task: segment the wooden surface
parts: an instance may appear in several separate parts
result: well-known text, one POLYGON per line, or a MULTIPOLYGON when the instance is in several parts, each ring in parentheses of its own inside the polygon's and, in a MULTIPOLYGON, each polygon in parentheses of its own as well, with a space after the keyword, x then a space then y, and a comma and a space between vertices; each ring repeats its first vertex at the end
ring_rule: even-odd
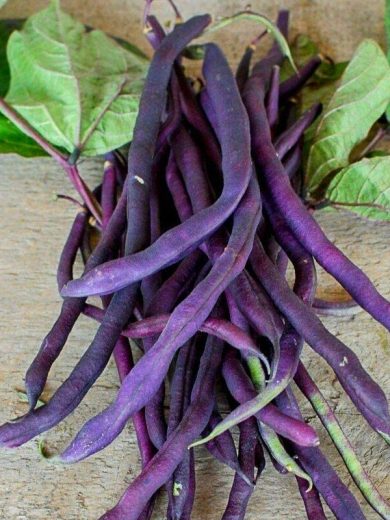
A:
MULTIPOLYGON (((23 389, 23 375, 41 340, 56 317, 60 304, 55 281, 56 263, 74 212, 71 204, 55 200, 54 193, 73 193, 60 169, 50 160, 24 160, 11 155, 0 159, 0 291, 2 303, 0 317, 0 422, 26 412, 26 404, 20 401, 16 389, 23 389)), ((132 428, 128 426, 119 438, 104 451, 75 466, 56 466, 40 458, 35 439, 17 450, 0 450, 0 517, 9 520, 93 520, 114 504, 139 469, 139 459, 132 428)), ((306 31, 324 44, 325 50, 347 59, 362 37, 373 37, 382 41, 382 1, 365 2, 360 0, 306 1, 295 0, 283 4, 294 9, 292 21, 293 32, 306 31)), ((339 213, 320 216, 320 221, 331 239, 367 272, 383 294, 390 297, 390 227, 366 222, 339 213)), ((326 364, 305 347, 305 355, 311 372, 332 404, 371 477, 385 495, 390 495, 389 454, 383 441, 373 434, 342 392, 326 364)), ((325 319, 326 325, 356 352, 367 369, 388 392, 390 388, 389 362, 390 338, 382 327, 362 312, 357 318, 325 319)), ((293 477, 278 475, 269 463, 249 504, 247 520, 300 520, 305 517, 293 477)), ((64 0, 63 5, 87 23, 131 39, 145 48, 139 28, 142 1, 126 0, 85 0, 81 2, 64 0)), ((231 472, 209 458, 203 448, 196 451, 198 484, 193 520, 215 520, 221 517, 232 478, 231 472)), ((97 413, 114 398, 118 385, 115 367, 112 362, 75 413, 60 425, 42 436, 51 451, 56 452, 68 443, 88 417, 97 413)), ((83 318, 76 328, 63 354, 52 370, 44 397, 49 397, 68 374, 91 339, 96 326, 83 318)), ((185 15, 208 10, 217 15, 232 13, 245 6, 242 1, 177 1, 185 15)), ((248 39, 249 25, 225 30, 217 39, 224 43, 231 60, 235 61, 248 39)), ((355 490, 336 451, 329 443, 311 409, 305 406, 305 415, 319 431, 323 448, 343 478, 355 490)), ((46 3, 39 1, 11 0, 0 16, 24 16, 46 3)), ((102 164, 98 161, 83 162, 82 173, 92 187, 100 178, 102 164)), ((320 273, 320 294, 342 296, 342 292, 330 278, 320 273)), ((279 1, 252 1, 252 7, 270 15, 275 14, 279 1)), ((153 519, 164 519, 165 503, 160 499, 153 519)), ((379 518, 368 506, 362 505, 368 520, 379 518)), ((165 3, 156 1, 157 11, 165 10, 165 3)), ((356 491, 359 502, 363 503, 362 496, 356 491)))

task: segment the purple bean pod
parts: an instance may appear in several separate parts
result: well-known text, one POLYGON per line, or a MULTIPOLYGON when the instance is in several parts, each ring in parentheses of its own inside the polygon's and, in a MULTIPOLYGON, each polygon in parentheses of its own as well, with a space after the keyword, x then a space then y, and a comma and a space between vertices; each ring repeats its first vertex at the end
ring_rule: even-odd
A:
POLYGON ((264 90, 262 80, 252 76, 245 89, 244 99, 252 125, 252 144, 256 164, 262 173, 262 179, 266 185, 270 198, 278 211, 283 214, 289 227, 298 240, 316 259, 322 267, 335 277, 361 306, 389 330, 390 326, 390 303, 382 296, 378 292, 366 275, 329 241, 317 223, 303 205, 291 186, 273 146, 262 97, 264 90))
MULTIPOLYGON (((240 424, 239 449, 239 457, 240 465, 248 481, 254 482, 254 473, 256 461, 256 448, 258 441, 258 432, 256 426, 256 422, 252 419, 248 419, 240 424)), ((221 520, 244 520, 247 506, 255 486, 248 484, 240 475, 236 473, 229 496, 228 502, 221 520)))
MULTIPOLYGON (((148 195, 147 184, 138 181, 139 175, 143 175, 142 180, 149 182, 151 172, 153 157, 161 116, 165 106, 170 72, 176 57, 193 37, 200 33, 210 22, 210 16, 199 16, 192 19, 178 27, 165 39, 152 60, 141 99, 139 113, 135 127, 129 154, 129 173, 124 191, 99 245, 92 253, 89 262, 98 261, 96 265, 103 261, 99 256, 107 252, 106 244, 116 244, 115 238, 122 235, 122 231, 126 221, 123 214, 123 206, 127 204, 127 228, 125 253, 130 254, 146 246, 148 234, 148 195)), ((0 428, 0 444, 10 446, 17 446, 55 425, 72 412, 83 398, 106 365, 123 328, 130 318, 137 299, 138 283, 115 294, 108 308, 104 319, 92 343, 79 361, 69 377, 54 394, 48 404, 12 423, 7 423, 0 428)), ((43 378, 39 363, 48 350, 46 338, 43 344, 41 351, 29 370, 35 394, 37 386, 40 394, 47 376, 46 363, 43 378), (36 385, 39 375, 40 381, 36 385)), ((85 300, 77 297, 74 301, 74 322, 82 310, 85 300)), ((58 355, 64 345, 57 342, 51 349, 49 362, 58 355)), ((69 335, 71 326, 65 335, 69 335)))
POLYGON ((277 124, 279 115, 279 91, 280 71, 280 67, 277 65, 275 65, 272 70, 269 89, 268 90, 266 100, 266 108, 267 116, 271 130, 275 128, 277 124))
POLYGON ((255 45, 248 45, 245 50, 238 64, 236 72, 236 81, 238 87, 241 93, 244 88, 250 72, 250 67, 253 54, 255 49, 255 45))
MULTIPOLYGON (((257 357, 263 361, 269 371, 270 369, 268 361, 259 350, 256 343, 246 332, 227 320, 214 318, 207 318, 199 328, 199 331, 218 337, 232 346, 246 354, 257 357)), ((146 338, 161 334, 164 330, 171 318, 171 314, 152 316, 131 324, 122 331, 122 335, 131 338, 146 338)), ((104 311, 91 305, 87 304, 84 310, 86 315, 101 322, 104 317, 104 311)))
POLYGON ((202 358, 196 381, 192 393, 191 404, 180 423, 148 465, 129 486, 116 506, 102 516, 100 520, 136 520, 146 503, 159 487, 165 483, 183 458, 191 441, 203 430, 207 423, 213 408, 216 376, 219 369, 222 357, 223 345, 221 341, 216 339, 208 339, 206 348, 202 358))
MULTIPOLYGON (((165 154, 162 149, 167 142, 167 137, 161 141, 161 148, 157 153, 153 165, 151 178, 150 195, 150 243, 153 243, 161 235, 159 185, 160 179, 164 174, 163 166, 166 162, 162 159, 165 154)), ((164 412, 165 387, 163 383, 145 408, 145 418, 149 434, 154 445, 157 449, 162 445, 166 438, 166 424, 164 412)), ((145 278, 141 281, 141 291, 143 302, 144 317, 149 315, 149 309, 152 304, 155 295, 162 283, 162 273, 157 272, 145 278)), ((144 352, 150 350, 157 338, 154 334, 143 339, 144 352)), ((169 112, 166 128, 169 129, 172 122, 175 118, 174 112, 169 122, 169 112)), ((164 131, 164 129, 160 131, 159 138, 164 131)))
MULTIPOLYGON (((62 292, 63 296, 75 296, 110 293, 137 281, 162 268, 176 262, 212 235, 234 211, 245 192, 251 177, 252 167, 249 142, 247 138, 249 131, 246 115, 233 77, 229 67, 218 47, 208 43, 206 55, 211 58, 204 61, 204 73, 209 89, 213 96, 212 102, 219 117, 223 112, 225 121, 220 133, 220 140, 222 151, 222 170, 224 174, 224 183, 222 193, 214 204, 197 213, 174 228, 164 233, 154 244, 137 254, 109 262, 88 273, 85 278, 73 281, 64 287, 62 292), (213 55, 219 55, 221 59, 218 71, 209 65, 213 55), (232 134, 237 132, 242 136, 242 140, 232 139, 232 134), (223 111, 227 104, 233 108, 230 112, 223 111)), ((136 192, 142 191, 139 186, 144 186, 145 179, 138 180, 138 175, 130 177, 130 184, 138 184, 136 192)), ((133 224, 128 217, 128 233, 133 234, 137 232, 130 229, 133 224)), ((137 198, 134 204, 139 204, 141 199, 137 198)))
POLYGON ((175 207, 180 219, 183 222, 187 221, 193 214, 190 199, 180 174, 180 172, 173 154, 171 152, 169 159, 166 172, 166 182, 172 196, 175 207))
MULTIPOLYGON (((233 438, 229 430, 222 434, 205 445, 206 449, 219 461, 232 469, 249 485, 253 487, 253 481, 248 479, 248 478, 241 468, 233 438)), ((214 409, 207 426, 202 434, 202 435, 206 435, 215 428, 218 423, 222 421, 222 418, 217 410, 214 409)))
POLYGON ((299 298, 308 306, 312 305, 316 291, 317 281, 315 266, 313 259, 295 238, 287 226, 281 214, 277 212, 272 204, 265 199, 264 206, 274 234, 277 240, 290 259, 294 267, 295 273, 294 291, 299 298))
POLYGON ((294 96, 313 75, 319 66, 322 62, 321 58, 318 56, 312 58, 300 68, 297 74, 295 74, 280 84, 280 97, 281 101, 285 101, 289 97, 294 96))
MULTIPOLYGON (((184 259, 174 273, 165 282, 155 294, 146 310, 146 315, 150 315, 161 312, 172 311, 183 292, 191 288, 198 273, 197 266, 200 266, 201 255, 197 250, 184 259)), ((146 408, 146 419, 153 443, 159 449, 165 441, 167 432, 167 425, 165 420, 163 407, 165 392, 165 387, 163 383, 146 408)), ((166 324, 166 320, 160 328, 156 329, 153 333, 154 338, 157 339, 157 335, 161 333, 166 324)), ((144 345, 149 349, 154 343, 144 345)))
POLYGON ((199 250, 196 250, 183 259, 174 272, 161 286, 153 298, 152 303, 153 307, 152 310, 148 307, 147 312, 149 315, 154 314, 158 315, 163 314, 168 301, 170 306, 169 310, 172 310, 174 305, 181 297, 184 291, 188 291, 189 287, 193 285, 193 283, 204 263, 205 258, 199 250))
MULTIPOLYGON (((42 392, 46 382, 51 366, 60 354, 72 330, 75 323, 82 312, 85 304, 85 298, 65 298, 62 305, 59 317, 43 340, 39 350, 27 371, 25 377, 25 386, 30 405, 30 410, 34 409, 38 399, 42 392)), ((88 259, 85 271, 95 266, 109 258, 116 249, 124 231, 126 223, 126 195, 124 194, 120 199, 113 216, 108 226, 107 230, 103 233, 97 246, 91 254, 88 259)), ((0 429, 0 444, 2 441, 1 427, 0 429)))
POLYGON ((115 168, 114 163, 107 159, 104 164, 104 170, 103 177, 101 198, 102 216, 102 228, 106 229, 109 221, 115 209, 116 203, 116 193, 117 181, 115 168))
POLYGON ((207 86, 203 88, 199 95, 200 104, 208 120, 214 131, 214 133, 218 135, 219 133, 218 123, 215 111, 209 94, 208 93, 207 86))
POLYGON ((127 162, 123 156, 120 151, 114 150, 116 151, 106 153, 104 156, 105 160, 111 163, 113 169, 114 169, 116 180, 117 186, 122 190, 126 180, 127 172, 127 162))
POLYGON ((309 491, 307 488, 307 481, 299 477, 295 477, 297 481, 299 492, 303 501, 307 517, 308 520, 327 520, 324 512, 319 494, 315 486, 314 486, 309 491))
POLYGON ((307 110, 288 128, 276 139, 274 147, 280 160, 283 160, 287 154, 300 140, 303 136, 304 133, 318 116, 322 109, 321 104, 317 103, 307 110))
MULTIPOLYGON (((101 194, 102 220, 102 231, 106 229, 111 217, 115 210, 117 189, 117 178, 114 165, 111 161, 106 160, 104 167, 104 173, 101 194)), ((141 457, 142 468, 144 467, 154 455, 154 448, 147 431, 144 411, 140 409, 132 418, 141 457)), ((114 348, 113 355, 121 384, 134 365, 131 348, 128 340, 122 336, 120 336, 114 348)), ((145 520, 149 519, 152 513, 154 505, 153 497, 145 507, 138 520, 145 520)), ((105 308, 109 305, 110 297, 103 297, 102 302, 105 308)))
POLYGON ((264 454, 264 450, 261 442, 259 438, 258 440, 255 449, 255 467, 257 468, 257 472, 255 476, 255 483, 258 483, 257 482, 260 477, 266 466, 266 462, 264 454))
POLYGON ((180 520, 191 520, 192 514, 192 510, 195 499, 196 482, 195 465, 195 458, 194 449, 189 450, 190 456, 190 468, 188 484, 188 490, 186 500, 183 506, 181 514, 180 520))
POLYGON ((65 284, 73 278, 73 267, 77 253, 82 241, 88 217, 88 213, 84 210, 82 210, 77 213, 61 254, 57 270, 57 284, 59 292, 65 284))
POLYGON ((175 352, 189 339, 194 335, 208 316, 219 297, 230 283, 244 267, 253 246, 253 240, 260 216, 258 184, 252 179, 248 190, 235 213, 232 234, 225 251, 215 263, 206 277, 197 285, 189 296, 177 306, 159 338, 150 351, 146 353, 136 365, 124 382, 118 393, 116 400, 104 411, 87 422, 71 444, 61 455, 63 462, 74 462, 82 459, 105 447, 122 431, 128 418, 149 401, 164 378, 175 352))
POLYGON ((293 149, 288 153, 283 161, 283 165, 285 170, 285 174, 289 177, 291 185, 296 193, 303 198, 304 184, 302 164, 303 150, 303 141, 302 137, 301 139, 293 149))
POLYGON ((198 103, 194 93, 190 85, 184 75, 182 69, 176 66, 176 73, 180 89, 180 94, 181 106, 183 113, 195 132, 201 143, 203 149, 212 162, 215 167, 220 168, 221 164, 221 152, 217 140, 209 123, 201 107, 198 103))
MULTIPOLYGON (((179 425, 190 405, 191 399, 191 394, 193 387, 199 362, 199 347, 203 346, 203 339, 195 336, 188 344, 181 348, 178 354, 175 370, 171 385, 170 408, 169 415, 167 436, 169 436, 179 425)), ((167 485, 169 502, 168 500, 167 518, 180 519, 185 508, 189 507, 193 493, 191 488, 193 480, 190 475, 194 472, 194 457, 193 450, 188 450, 175 470, 167 485)))

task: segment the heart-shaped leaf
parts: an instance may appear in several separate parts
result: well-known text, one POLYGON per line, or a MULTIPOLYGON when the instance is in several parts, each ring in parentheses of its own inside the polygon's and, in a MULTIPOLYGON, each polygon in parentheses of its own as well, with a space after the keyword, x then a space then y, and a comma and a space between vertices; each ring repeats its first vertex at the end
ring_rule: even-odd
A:
MULTIPOLYGON (((3 115, 0 112, 0 153, 15 153, 27 157, 33 157, 46 155, 43 149, 28 137, 3 115)), ((22 26, 22 20, 0 20, 0 96, 2 97, 8 92, 10 77, 10 72, 6 56, 6 46, 11 33, 22 26)))
POLYGON ((377 156, 369 159, 364 159, 341 170, 332 180, 327 189, 326 198, 331 201, 334 205, 346 208, 362 216, 372 219, 390 221, 390 156, 382 157, 377 156))
POLYGON ((9 39, 7 51, 11 72, 11 84, 6 99, 47 141, 72 153, 76 149, 87 155, 98 155, 121 146, 130 141, 138 109, 139 97, 149 62, 138 54, 124 49, 101 31, 87 31, 83 25, 60 10, 59 0, 53 0, 47 8, 29 18, 21 31, 15 31, 9 39))
POLYGON ((390 100, 390 69, 385 55, 376 42, 369 40, 364 40, 359 46, 351 61, 344 72, 339 86, 325 109, 318 125, 307 163, 306 174, 308 191, 313 193, 330 173, 337 169, 348 165, 349 156, 353 148, 366 137, 371 127, 384 112, 390 100))

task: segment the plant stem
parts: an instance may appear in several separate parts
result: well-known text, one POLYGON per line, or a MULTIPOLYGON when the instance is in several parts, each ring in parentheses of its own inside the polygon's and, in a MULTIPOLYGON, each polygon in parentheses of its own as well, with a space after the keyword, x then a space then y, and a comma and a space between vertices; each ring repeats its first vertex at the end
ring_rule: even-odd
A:
POLYGON ((333 206, 352 207, 357 207, 374 208, 378 209, 386 213, 390 213, 390 209, 385 206, 378 204, 372 203, 366 202, 368 203, 358 203, 335 201, 329 201, 329 205, 333 206))
POLYGON ((16 111, 2 98, 0 98, 0 111, 25 134, 34 140, 49 155, 59 164, 63 167, 74 187, 79 194, 89 210, 99 223, 101 222, 101 210, 98 202, 86 184, 81 177, 76 166, 69 164, 67 157, 54 147, 47 141, 16 111))
POLYGON ((25 134, 34 140, 37 144, 41 146, 45 152, 46 152, 58 162, 61 164, 67 162, 67 158, 60 152, 56 149, 41 136, 22 116, 11 107, 4 99, 0 98, 0 111, 13 123, 25 134))

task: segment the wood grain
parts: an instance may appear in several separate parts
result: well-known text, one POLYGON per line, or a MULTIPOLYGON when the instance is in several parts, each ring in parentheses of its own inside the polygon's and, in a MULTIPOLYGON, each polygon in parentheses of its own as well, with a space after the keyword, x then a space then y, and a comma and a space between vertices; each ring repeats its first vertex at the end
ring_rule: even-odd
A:
MULTIPOLYGON (((10 156, 0 156, 0 292, 2 299, 0 318, 1 341, 0 346, 0 422, 26 412, 26 404, 20 401, 16 391, 23 388, 23 375, 42 338, 56 317, 61 302, 56 290, 55 271, 59 253, 75 212, 71 204, 54 199, 56 193, 73 193, 62 171, 49 159, 28 160, 10 156)), ((139 470, 139 460, 132 427, 128 426, 119 438, 104 451, 75 466, 53 465, 39 457, 36 440, 14 451, 0 450, 0 518, 12 520, 93 520, 114 504, 139 470)), ((294 10, 292 22, 293 32, 306 31, 324 44, 325 51, 346 59, 363 36, 382 40, 382 1, 333 1, 295 0, 283 3, 294 10)), ((390 226, 366 222, 340 212, 320 215, 319 219, 331 239, 367 272, 384 295, 390 297, 390 226)), ((335 408, 342 424, 374 481, 385 496, 390 494, 389 453, 383 441, 373 434, 340 389, 328 367, 306 347, 305 356, 310 370, 335 408)), ((382 327, 362 312, 354 318, 324 320, 329 329, 352 347, 368 370, 388 392, 390 388, 389 362, 390 338, 382 327)), ((301 520, 305 516, 293 477, 278 475, 269 463, 250 502, 247 520, 301 520)), ((82 2, 64 0, 62 5, 85 22, 121 36, 128 37, 146 49, 139 28, 142 2, 129 0, 86 0, 82 2)), ((197 450, 198 489, 193 520, 216 520, 222 516, 232 478, 231 472, 209 458, 203 448, 197 450)), ((43 436, 50 450, 56 452, 67 444, 87 418, 97 413, 114 398, 118 385, 115 367, 112 362, 75 413, 60 425, 43 436)), ((67 376, 93 335, 96 325, 81 318, 59 362, 53 368, 45 394, 49 396, 67 376)), ((341 460, 309 407, 304 406, 305 416, 319 431, 323 448, 341 475, 353 489, 369 520, 379 518, 365 504, 346 473, 341 460)), ((210 11, 217 15, 235 12, 245 6, 240 0, 178 2, 186 16, 196 12, 210 11)), ((227 49, 233 63, 248 39, 247 28, 235 26, 216 37, 227 49)), ((13 0, 1 11, 1 17, 25 16, 47 2, 13 0)), ((101 176, 101 161, 93 160, 82 163, 82 174, 90 185, 95 185, 101 176)), ((339 297, 342 291, 326 274, 320 273, 320 294, 339 297)), ((252 1, 252 7, 273 16, 277 9, 275 1, 252 1)), ((164 519, 165 503, 159 500, 154 519, 164 519)), ((167 12, 165 3, 156 1, 156 11, 167 12)))

